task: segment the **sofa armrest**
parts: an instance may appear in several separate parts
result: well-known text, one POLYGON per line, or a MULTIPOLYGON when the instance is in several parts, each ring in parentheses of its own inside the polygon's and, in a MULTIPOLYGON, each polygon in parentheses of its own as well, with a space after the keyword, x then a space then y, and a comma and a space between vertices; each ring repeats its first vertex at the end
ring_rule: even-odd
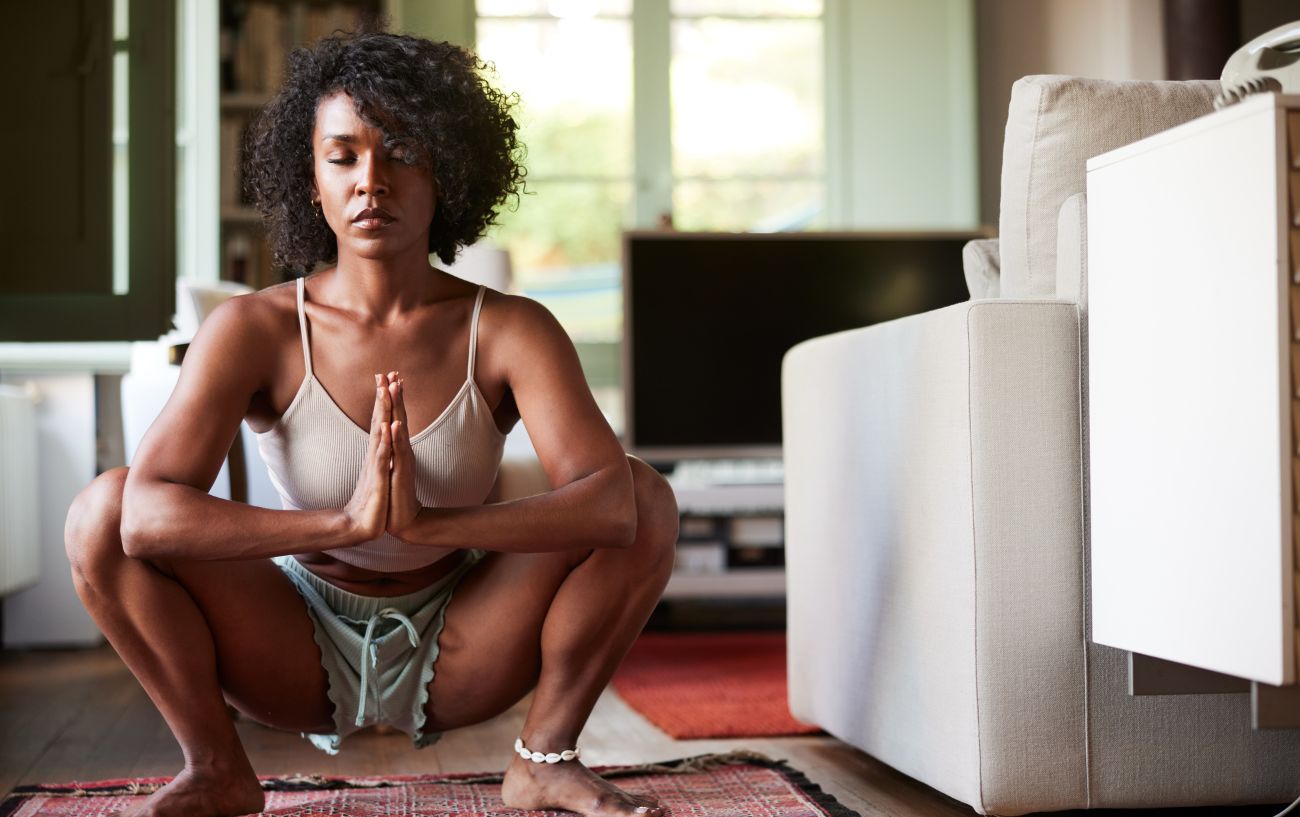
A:
POLYGON ((1059 797, 1059 808, 1075 808, 1085 797, 1083 574, 1080 468, 1078 309, 1072 302, 983 300, 807 341, 789 350, 782 365, 791 711, 903 771, 982 810, 1014 814, 1017 802, 1043 803, 1059 797))

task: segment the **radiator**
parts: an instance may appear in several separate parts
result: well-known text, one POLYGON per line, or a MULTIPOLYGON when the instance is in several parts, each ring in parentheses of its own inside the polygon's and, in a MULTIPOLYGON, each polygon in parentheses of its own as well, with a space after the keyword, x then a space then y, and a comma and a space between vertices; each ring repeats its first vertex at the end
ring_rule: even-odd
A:
POLYGON ((0 597, 36 583, 40 570, 40 524, 39 519, 37 438, 35 405, 37 394, 34 386, 0 385, 0 597))

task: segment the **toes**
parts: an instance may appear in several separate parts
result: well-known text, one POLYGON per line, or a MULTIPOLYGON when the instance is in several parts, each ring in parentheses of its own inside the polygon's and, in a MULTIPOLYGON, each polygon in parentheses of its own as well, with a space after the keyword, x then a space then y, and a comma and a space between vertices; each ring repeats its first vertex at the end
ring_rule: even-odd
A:
POLYGON ((664 817, 666 812, 657 801, 646 796, 632 795, 631 797, 634 806, 633 813, 647 817, 664 817))

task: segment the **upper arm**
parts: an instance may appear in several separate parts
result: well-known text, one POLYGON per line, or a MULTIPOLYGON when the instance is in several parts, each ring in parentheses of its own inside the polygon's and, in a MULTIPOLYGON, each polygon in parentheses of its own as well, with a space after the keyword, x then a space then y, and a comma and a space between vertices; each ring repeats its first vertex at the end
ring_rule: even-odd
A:
POLYGON ((604 468, 627 470, 627 488, 631 488, 631 472, 621 445, 592 396, 573 343, 553 315, 541 304, 518 295, 499 297, 495 316, 501 328, 493 334, 518 411, 552 487, 561 487, 604 468))
POLYGON ((211 488, 234 440, 253 396, 265 383, 269 343, 264 304, 253 301, 253 295, 242 295, 223 302, 203 321, 187 349, 176 386, 159 415, 149 427, 137 449, 127 478, 123 508, 125 528, 132 503, 128 500, 132 487, 154 482, 182 483, 206 492, 211 488))

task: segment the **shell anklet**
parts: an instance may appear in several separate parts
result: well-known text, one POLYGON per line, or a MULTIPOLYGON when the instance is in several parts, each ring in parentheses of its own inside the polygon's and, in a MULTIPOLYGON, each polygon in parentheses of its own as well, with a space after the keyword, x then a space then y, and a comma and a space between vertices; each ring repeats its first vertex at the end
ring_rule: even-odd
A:
POLYGON ((516 739, 514 746, 516 753, 522 758, 537 763, 553 764, 577 759, 580 755, 580 749, 577 747, 557 753, 544 753, 528 750, 524 745, 521 737, 516 739))

